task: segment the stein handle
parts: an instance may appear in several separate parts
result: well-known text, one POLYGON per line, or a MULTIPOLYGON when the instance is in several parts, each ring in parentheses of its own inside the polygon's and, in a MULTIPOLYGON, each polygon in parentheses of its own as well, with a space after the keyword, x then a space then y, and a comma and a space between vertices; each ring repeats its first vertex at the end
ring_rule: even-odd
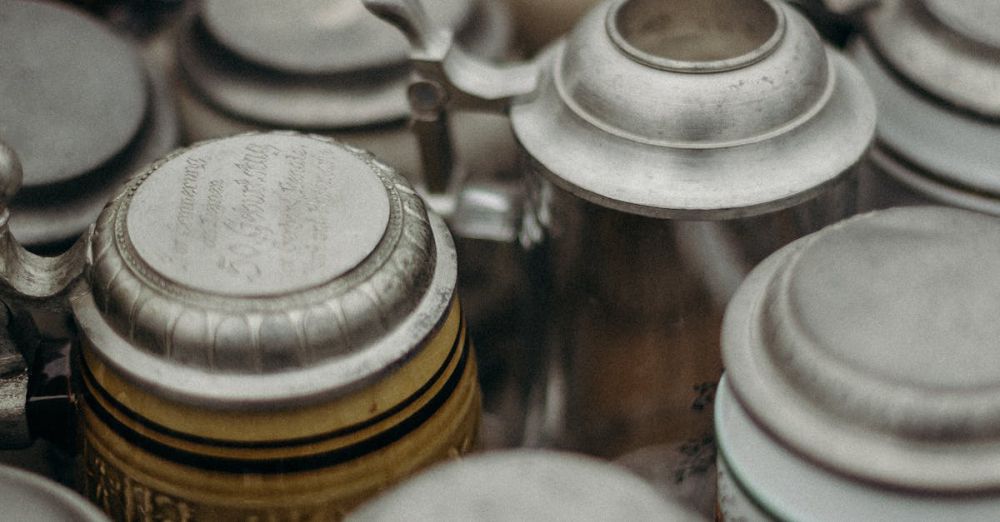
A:
POLYGON ((506 112, 514 98, 535 92, 538 82, 538 69, 532 64, 495 65, 473 57, 456 44, 454 34, 450 29, 438 26, 427 14, 420 0, 363 0, 366 7, 374 14, 398 28, 407 38, 411 46, 410 61, 413 67, 413 77, 408 92, 412 116, 411 123, 419 144, 426 187, 432 194, 446 192, 454 181, 461 180, 456 163, 447 121, 447 110, 460 109, 483 112, 506 112))
POLYGON ((12 235, 9 226, 9 203, 20 187, 22 179, 22 168, 16 153, 0 140, 0 298, 3 302, 0 312, 0 448, 14 449, 29 446, 33 439, 28 420, 29 382, 32 375, 31 366, 36 354, 33 346, 38 337, 33 330, 28 314, 35 309, 68 313, 70 294, 82 276, 85 265, 88 241, 84 235, 67 252, 55 257, 41 257, 25 250, 12 235))

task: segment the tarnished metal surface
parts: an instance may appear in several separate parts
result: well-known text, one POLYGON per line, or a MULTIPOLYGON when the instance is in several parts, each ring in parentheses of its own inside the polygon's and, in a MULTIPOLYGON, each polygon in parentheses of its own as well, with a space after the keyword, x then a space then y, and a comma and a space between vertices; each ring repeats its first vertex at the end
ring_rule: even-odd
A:
POLYGON ((25 165, 24 188, 11 204, 11 229, 28 247, 60 251, 92 224, 101 208, 127 174, 177 145, 178 129, 165 84, 155 72, 150 73, 131 43, 79 12, 53 4, 15 0, 4 0, 0 5, 0 68, 7 72, 0 79, 0 89, 5 93, 0 102, 0 136, 18 151, 25 165))
POLYGON ((447 109, 508 110, 521 147, 529 200, 521 237, 533 249, 538 329, 533 340, 546 346, 549 373, 543 377, 539 360, 520 359, 536 382, 539 399, 528 420, 528 443, 560 445, 611 456, 647 444, 669 441, 681 445, 705 442, 711 459, 709 402, 721 369, 717 340, 722 305, 752 265, 786 243, 853 212, 854 170, 872 141, 875 119, 873 100, 858 72, 840 55, 825 47, 807 21, 784 3, 714 1, 707 10, 687 1, 610 0, 593 9, 567 37, 530 63, 502 67, 478 62, 455 46, 449 33, 436 27, 417 1, 369 0, 366 5, 410 37, 418 80, 443 87, 447 109))
POLYGON ((917 491, 966 494, 996 490, 1000 480, 997 471, 1000 404, 992 390, 998 384, 996 344, 1000 329, 991 312, 1000 298, 993 281, 1000 272, 1000 227, 996 218, 962 210, 933 207, 912 207, 873 213, 830 227, 781 251, 756 270, 729 306, 723 338, 727 376, 742 406, 776 438, 807 457, 843 474, 889 487, 917 491))
POLYGON ((676 504, 667 501, 641 480, 618 467, 585 457, 546 451, 517 450, 476 456, 436 468, 419 476, 368 504, 349 516, 346 520, 389 522, 415 520, 489 520, 495 522, 537 520, 574 522, 619 520, 695 522, 705 519, 676 504))

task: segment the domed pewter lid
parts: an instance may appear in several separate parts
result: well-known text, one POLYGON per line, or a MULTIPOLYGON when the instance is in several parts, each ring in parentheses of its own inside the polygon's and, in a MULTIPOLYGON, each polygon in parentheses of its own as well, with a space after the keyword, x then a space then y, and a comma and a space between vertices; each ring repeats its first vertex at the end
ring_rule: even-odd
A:
POLYGON ((993 0, 880 0, 865 14, 866 34, 880 57, 888 63, 894 71, 926 92, 956 107, 990 119, 1000 119, 1000 34, 997 30, 1000 19, 1000 3, 993 0))
POLYGON ((0 0, 0 101, 0 137, 18 152, 24 167, 24 188, 14 203, 12 227, 20 240, 33 245, 59 241, 75 236, 91 224, 118 183, 132 158, 158 146, 149 135, 165 124, 163 116, 156 113, 142 61, 129 43, 81 12, 52 3, 15 0, 0 0))
MULTIPOLYGON (((209 33, 227 49, 246 60, 268 68, 291 74, 331 74, 404 65, 408 56, 408 46, 405 38, 385 23, 370 14, 359 0, 287 0, 279 3, 268 0, 206 0, 201 11, 201 19, 209 33)), ((475 0, 439 0, 427 4, 430 16, 449 28, 461 28, 468 22, 477 7, 475 0)))
POLYGON ((141 125, 148 103, 144 74, 137 56, 127 43, 93 20, 74 11, 52 4, 13 0, 1 0, 0 5, 0 70, 4 71, 0 78, 0 136, 19 153, 25 171, 24 188, 70 181, 104 164, 122 151, 136 135, 141 125), (68 46, 63 43, 68 40, 81 43, 68 46), (94 132, 97 121, 101 124, 100 132, 94 132))
POLYGON ((590 458, 548 451, 517 450, 484 454, 439 466, 419 475, 355 511, 346 519, 351 521, 480 520, 495 522, 533 520, 560 521, 605 521, 609 520, 686 522, 703 520, 685 508, 667 501, 645 482, 621 468, 590 458))
POLYGON ((814 29, 800 14, 782 2, 767 0, 608 0, 591 11, 565 40, 540 56, 538 88, 533 94, 513 99, 510 118, 519 141, 548 172, 551 181, 595 203, 628 212, 657 217, 720 219, 764 213, 808 199, 856 165, 872 140, 875 120, 874 103, 860 75, 841 55, 825 47, 814 29))
POLYGON ((915 89, 887 68, 865 41, 859 39, 850 47, 852 57, 865 76, 876 98, 879 118, 878 127, 879 146, 873 156, 880 167, 901 181, 943 203, 1000 215, 997 199, 1000 194, 1000 160, 1000 124, 959 111, 915 89))
POLYGON ((929 207, 891 209, 848 220, 793 243, 767 260, 750 275, 728 308, 723 331, 723 357, 734 395, 764 429, 808 459, 838 472, 893 488, 944 493, 1000 490, 1000 322, 995 321, 995 311, 1000 305, 1000 220, 964 210, 929 207))
POLYGON ((197 144, 153 165, 124 188, 101 215, 92 238, 91 293, 78 298, 73 306, 84 334, 101 360, 130 380, 179 401, 223 407, 272 406, 344 394, 382 376, 410 358, 442 320, 453 298, 456 273, 454 248, 443 222, 427 214, 422 202, 402 177, 368 154, 324 138, 286 133, 245 135, 197 144))
MULTIPOLYGON (((409 75, 405 39, 390 26, 368 13, 360 0, 296 0, 289 2, 226 0, 206 0, 178 42, 178 64, 195 91, 220 110, 252 122, 286 128, 327 130, 403 122, 409 114, 406 93, 409 75)), ((482 56, 497 57, 508 51, 511 30, 509 16, 502 4, 491 0, 437 0, 429 7, 436 20, 460 33, 464 44, 482 56)))

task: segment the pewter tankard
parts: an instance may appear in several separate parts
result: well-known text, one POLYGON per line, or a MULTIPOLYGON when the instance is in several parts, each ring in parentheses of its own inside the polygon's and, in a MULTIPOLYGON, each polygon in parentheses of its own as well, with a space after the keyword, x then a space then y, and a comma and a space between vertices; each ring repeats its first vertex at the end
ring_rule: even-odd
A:
POLYGON ((995 520, 1000 509, 1000 327, 995 315, 1000 303, 1000 218, 961 209, 938 207, 907 207, 879 211, 850 219, 793 243, 765 260, 745 281, 727 309, 722 344, 726 373, 716 401, 716 426, 720 464, 719 487, 720 521, 810 520, 819 522, 841 520, 995 520))
MULTIPOLYGON (((536 262, 536 352, 547 358, 547 365, 521 361, 532 368, 548 368, 534 379, 535 404, 526 421, 526 443, 558 446, 609 456, 652 443, 674 443, 692 457, 681 469, 702 472, 712 463, 711 402, 722 367, 717 340, 723 307, 747 271, 758 261, 790 241, 853 213, 856 191, 855 169, 872 141, 875 122, 874 102, 860 74, 842 55, 826 47, 804 17, 782 2, 766 0, 608 0, 595 7, 565 39, 553 44, 532 62, 495 67, 476 60, 454 43, 451 32, 432 23, 416 0, 366 0, 367 7, 397 26, 411 40, 418 111, 494 110, 508 113, 521 150, 521 168, 529 199, 521 235, 536 262)), ((446 156, 448 145, 431 132, 421 138, 446 156)))
MULTIPOLYGON (((76 405, 80 489, 114 519, 225 520, 334 519, 374 493, 432 463, 464 453, 476 442, 480 404, 475 362, 455 288, 457 260, 447 225, 428 210, 406 179, 365 152, 322 137, 286 133, 240 135, 179 150, 134 176, 105 208, 92 231, 59 258, 40 258, 24 251, 8 231, 5 211, 0 217, 0 293, 12 312, 11 338, 27 337, 17 324, 24 311, 43 306, 70 311, 81 335, 73 355, 76 388, 65 399, 76 405)), ((45 427, 65 420, 34 409, 35 362, 44 355, 22 343, 0 342, 0 445, 25 446, 45 427)), ((11 151, 0 147, 0 201, 8 201, 17 188, 21 170, 11 151)))

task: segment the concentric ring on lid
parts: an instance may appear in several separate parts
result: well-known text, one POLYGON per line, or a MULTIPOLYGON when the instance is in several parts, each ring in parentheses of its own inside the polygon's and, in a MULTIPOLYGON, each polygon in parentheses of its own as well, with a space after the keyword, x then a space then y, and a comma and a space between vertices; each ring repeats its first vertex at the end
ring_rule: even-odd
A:
POLYGON ((126 41, 79 12, 49 3, 15 0, 0 0, 0 136, 18 152, 24 167, 24 188, 29 188, 71 181, 105 164, 124 150, 141 129, 150 102, 145 75, 138 56, 126 41))
POLYGON ((911 207, 870 214, 835 225, 784 248, 753 272, 729 307, 724 328, 723 351, 729 380, 744 407, 770 432, 812 460, 851 475, 897 487, 948 492, 1000 488, 1000 323, 994 319, 1000 300, 1000 219, 962 210, 931 207, 911 207))
MULTIPOLYGON (((705 72, 670 70, 654 66, 623 51, 607 28, 616 7, 642 0, 621 0, 602 3, 588 14, 564 41, 549 48, 536 61, 541 72, 537 93, 515 100, 509 113, 518 140, 554 184, 590 202, 617 210, 656 218, 721 219, 758 215, 785 208, 811 199, 848 175, 870 146, 875 130, 874 102, 859 72, 836 52, 826 47, 808 21, 788 5, 770 0, 753 0, 762 13, 772 10, 785 24, 771 24, 780 38, 760 59, 733 69, 705 72)), ((717 21, 733 21, 724 15, 717 21)))
POLYGON ((896 73, 936 98, 977 116, 994 120, 1000 119, 1000 39, 994 30, 1000 22, 1000 10, 997 3, 989 0, 964 1, 906 0, 883 0, 866 13, 867 36, 878 55, 893 68, 896 73))

